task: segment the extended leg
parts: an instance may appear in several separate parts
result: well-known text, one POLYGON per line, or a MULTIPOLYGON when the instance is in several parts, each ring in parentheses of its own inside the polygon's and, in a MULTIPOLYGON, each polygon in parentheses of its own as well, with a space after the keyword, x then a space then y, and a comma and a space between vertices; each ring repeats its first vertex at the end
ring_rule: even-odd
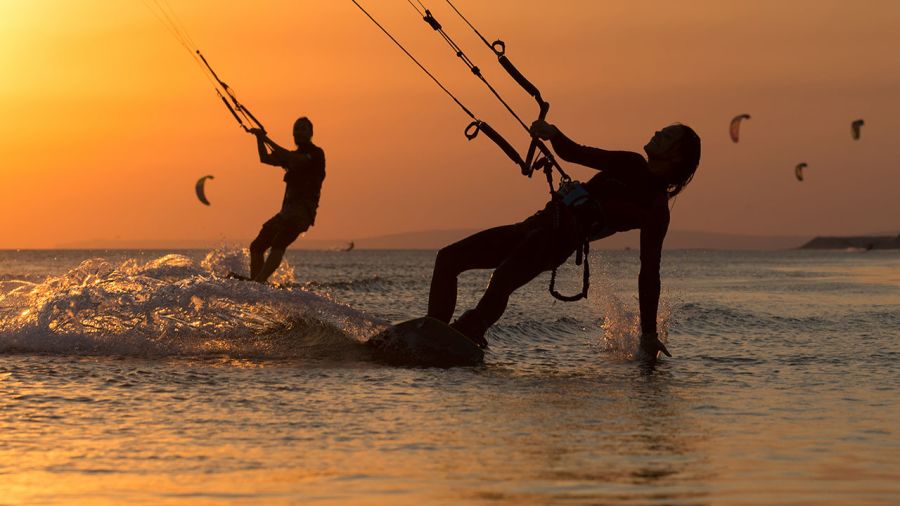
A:
POLYGON ((442 321, 449 323, 455 309, 457 294, 457 276, 462 272, 473 269, 487 269, 497 267, 515 246, 525 238, 527 230, 520 224, 492 228, 475 234, 467 238, 441 249, 436 257, 429 295, 428 315, 442 321))
POLYGON ((531 232, 526 239, 518 245, 508 258, 501 263, 492 275, 487 289, 474 310, 486 327, 493 325, 503 314, 507 306, 510 295, 516 290, 529 282, 549 267, 549 253, 552 248, 547 242, 551 239, 544 229, 531 232))
POLYGON ((533 279, 540 273, 558 265, 571 255, 577 245, 579 238, 572 215, 548 205, 546 209, 516 226, 516 233, 505 237, 495 237, 499 241, 508 241, 499 248, 504 252, 492 276, 488 287, 475 309, 464 312, 451 326, 465 334, 481 345, 486 346, 484 335, 487 329, 501 317, 507 306, 509 297, 513 292, 533 279))
POLYGON ((467 335, 478 341, 483 341, 484 332, 501 317, 507 306, 510 295, 516 290, 531 281, 539 274, 561 263, 570 256, 576 246, 572 235, 547 227, 537 227, 530 230, 524 239, 514 249, 493 273, 488 288, 475 308, 463 314, 453 325, 467 335))
POLYGON ((257 238, 250 245, 251 267, 251 279, 264 283, 279 266, 287 248, 300 234, 308 228, 309 224, 303 225, 286 220, 279 213, 264 224, 257 238), (268 257, 264 257, 266 249, 270 250, 268 257))
POLYGON ((270 250, 268 255, 266 258, 264 263, 260 269, 252 278, 255 281, 263 283, 278 269, 285 253, 286 249, 273 246, 270 250))
POLYGON ((500 318, 505 310, 511 293, 530 281, 547 266, 546 253, 550 248, 547 241, 551 238, 540 229, 533 229, 526 232, 525 238, 519 242, 493 273, 487 290, 475 308, 464 312, 451 326, 455 328, 483 347, 488 346, 484 336, 488 328, 500 318))
POLYGON ((263 268, 265 252, 271 245, 271 241, 274 235, 268 228, 264 225, 258 236, 250 245, 250 278, 254 280, 263 268))

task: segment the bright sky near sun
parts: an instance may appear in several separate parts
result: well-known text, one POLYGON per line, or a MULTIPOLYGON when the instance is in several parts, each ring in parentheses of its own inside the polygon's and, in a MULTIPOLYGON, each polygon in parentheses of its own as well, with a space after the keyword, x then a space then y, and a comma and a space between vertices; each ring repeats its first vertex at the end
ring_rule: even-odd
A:
MULTIPOLYGON (((744 1, 456 0, 456 4, 489 39, 504 38, 510 58, 552 104, 548 118, 579 143, 638 152, 655 130, 675 121, 689 124, 703 137, 703 157, 696 179, 679 198, 673 212, 672 229, 768 235, 868 233, 898 229, 900 174, 895 140, 900 133, 900 1, 770 0, 744 1), (738 145, 728 139, 728 121, 739 113, 750 113, 738 145), (865 118, 861 141, 851 140, 850 122, 865 118), (805 182, 794 180, 794 165, 807 162, 805 182)), ((198 67, 143 0, 0 0, 0 222, 0 248, 47 248, 88 239, 248 239, 279 208, 283 191, 280 169, 259 164, 253 137, 240 130, 198 67), (207 208, 195 198, 194 181, 209 173, 207 208)), ((290 149, 292 120, 304 114, 315 122, 315 142, 326 150, 327 171, 317 223, 307 236, 312 239, 349 239, 416 230, 476 228, 516 221, 542 207, 547 197, 543 178, 526 179, 486 137, 467 142, 462 133, 470 119, 348 0, 224 2, 168 0, 188 34, 277 142, 290 149)), ((404 0, 360 0, 381 21, 472 110, 524 150, 528 136, 404 0)), ((536 104, 501 69, 493 56, 442 0, 424 2, 527 122, 537 116, 536 104)), ((590 169, 570 167, 575 178, 590 178, 590 169)))

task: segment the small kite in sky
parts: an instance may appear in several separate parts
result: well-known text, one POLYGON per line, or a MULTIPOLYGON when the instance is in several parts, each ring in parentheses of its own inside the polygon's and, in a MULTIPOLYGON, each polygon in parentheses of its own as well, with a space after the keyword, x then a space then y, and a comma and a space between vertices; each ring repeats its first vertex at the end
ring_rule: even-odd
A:
POLYGON ((861 127, 865 124, 863 119, 858 119, 853 121, 851 125, 852 135, 854 140, 860 140, 860 131, 861 127))
POLYGON ((214 176, 211 175, 207 175, 200 178, 195 185, 195 189, 197 197, 203 204, 209 206, 210 204, 205 195, 205 183, 207 179, 214 179, 214 176))
POLYGON ((731 120, 729 132, 732 140, 735 143, 739 142, 739 133, 741 122, 746 119, 750 119, 752 117, 748 114, 741 114, 736 116, 731 120))

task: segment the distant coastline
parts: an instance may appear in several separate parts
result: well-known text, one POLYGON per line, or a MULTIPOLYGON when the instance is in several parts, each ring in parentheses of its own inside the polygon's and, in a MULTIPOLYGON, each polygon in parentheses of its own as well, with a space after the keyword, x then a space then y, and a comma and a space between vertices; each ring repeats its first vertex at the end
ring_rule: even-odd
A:
MULTIPOLYGON (((477 231, 476 229, 447 229, 443 230, 426 230, 357 238, 327 239, 300 238, 291 249, 316 250, 343 250, 352 240, 356 249, 408 249, 435 250, 459 240, 477 231)), ((671 230, 665 241, 665 249, 670 250, 691 249, 734 250, 781 250, 798 249, 810 243, 810 236, 759 236, 696 231, 671 230)), ((226 245, 230 247, 246 247, 251 239, 217 238, 203 239, 158 239, 144 240, 96 239, 58 244, 55 249, 135 250, 198 249, 210 249, 226 245)), ((592 243, 592 249, 607 250, 639 249, 640 243, 639 230, 626 232, 592 243)))
POLYGON ((826 236, 816 237, 801 246, 801 249, 823 249, 838 250, 857 249, 861 250, 886 249, 900 249, 900 235, 894 236, 874 235, 872 236, 833 236, 835 237, 826 236))

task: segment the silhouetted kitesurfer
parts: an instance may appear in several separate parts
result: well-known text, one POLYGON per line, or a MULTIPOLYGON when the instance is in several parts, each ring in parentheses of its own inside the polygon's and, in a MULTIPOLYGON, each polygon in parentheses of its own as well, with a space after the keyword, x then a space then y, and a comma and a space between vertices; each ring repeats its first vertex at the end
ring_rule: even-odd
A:
POLYGON ((279 267, 287 247, 314 224, 322 185, 325 175, 325 158, 324 151, 312 143, 313 127, 312 123, 307 117, 301 117, 293 125, 293 136, 297 149, 293 151, 283 148, 268 138, 264 130, 256 128, 249 131, 256 136, 260 162, 270 165, 282 167, 285 171, 284 179, 286 187, 281 210, 264 224, 257 237, 250 245, 250 280, 265 282, 269 277, 279 267))
POLYGON ((644 356, 655 358, 659 351, 669 354, 657 335, 657 314, 660 291, 660 263, 663 242, 669 226, 670 214, 668 202, 690 182, 699 164, 701 145, 699 136, 689 127, 677 123, 657 132, 644 148, 647 158, 633 152, 611 151, 579 145, 568 138, 555 126, 543 121, 532 124, 532 134, 552 142, 553 150, 565 160, 595 169, 600 172, 584 184, 573 182, 563 183, 545 208, 520 223, 488 229, 441 249, 436 258, 429 296, 428 315, 449 324, 455 310, 458 274, 471 269, 495 269, 487 289, 476 307, 465 312, 451 325, 483 346, 488 345, 483 334, 502 316, 512 292, 534 279, 539 273, 554 269, 585 243, 628 230, 640 229, 640 253, 639 296, 641 327, 640 351, 644 356))

